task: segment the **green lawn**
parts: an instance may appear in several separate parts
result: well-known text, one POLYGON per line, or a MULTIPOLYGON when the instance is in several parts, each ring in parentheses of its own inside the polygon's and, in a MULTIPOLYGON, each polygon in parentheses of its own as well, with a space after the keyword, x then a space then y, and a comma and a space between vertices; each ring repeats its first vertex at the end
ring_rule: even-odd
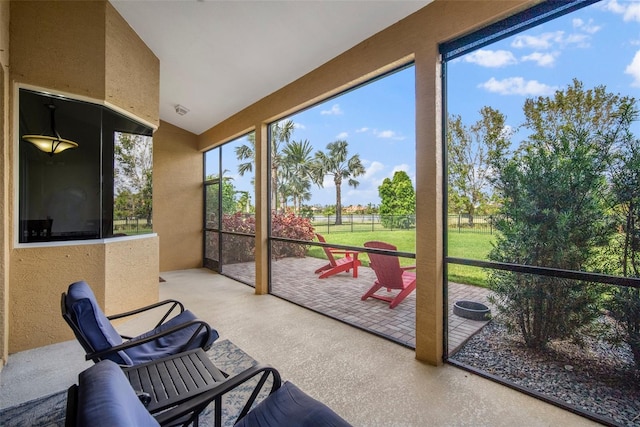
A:
MULTIPOLYGON (((452 257, 482 260, 487 260, 487 257, 492 247, 492 243, 495 235, 464 232, 453 232, 448 234, 448 255, 452 257)), ((448 280, 456 282, 486 287, 486 271, 482 268, 450 264, 448 266, 448 280)))
MULTIPOLYGON (((396 245, 399 251, 415 253, 415 230, 395 230, 397 231, 349 232, 334 232, 323 235, 328 243, 357 246, 362 246, 366 241, 379 240, 396 245)), ((463 233, 454 232, 449 234, 449 240, 448 244, 449 256, 455 257, 486 260, 491 247, 494 236, 489 234, 463 233)), ((486 286, 486 273, 480 268, 456 265, 450 264, 449 269, 449 280, 457 282, 482 286, 486 286)), ((313 257, 327 259, 322 248, 313 246, 309 248, 308 255, 313 257)), ((401 266, 415 265, 415 260, 410 258, 400 258, 401 266)), ((368 267, 368 258, 363 255, 361 259, 364 265, 368 267)))

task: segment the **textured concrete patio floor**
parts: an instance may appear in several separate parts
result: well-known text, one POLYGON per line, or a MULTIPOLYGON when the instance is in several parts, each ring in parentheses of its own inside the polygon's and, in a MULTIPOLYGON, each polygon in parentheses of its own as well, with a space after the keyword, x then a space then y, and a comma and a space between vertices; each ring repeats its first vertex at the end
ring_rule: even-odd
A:
MULTIPOLYGON (((202 319, 215 326, 223 339, 228 339, 256 360, 276 367, 284 379, 293 382, 311 396, 325 403, 354 426, 407 427, 438 426, 546 427, 551 426, 576 427, 597 426, 591 421, 517 391, 449 365, 434 367, 418 361, 414 351, 270 295, 256 296, 249 287, 205 269, 195 269, 161 273, 166 282, 160 283, 160 299, 173 298, 181 301, 202 319)), ((62 390, 77 382, 77 374, 85 368, 82 349, 76 342, 71 341, 11 355, 0 376, 0 408, 62 390), (41 376, 44 368, 48 376, 41 376)), ((148 330, 155 322, 142 316, 118 327, 125 335, 148 330)), ((63 322, 62 317, 51 321, 63 322)))
MULTIPOLYGON (((415 291, 394 309, 389 309, 389 304, 372 298, 362 302, 361 297, 375 282, 375 273, 369 268, 361 266, 358 270, 358 278, 353 278, 351 273, 342 273, 320 280, 314 271, 328 261, 310 257, 303 258, 283 258, 272 263, 272 293, 277 296, 358 327, 369 330, 415 348, 415 310, 416 302, 415 291)), ((463 318, 453 314, 453 305, 455 301, 470 300, 490 306, 487 298, 489 291, 483 288, 455 283, 449 283, 448 294, 448 345, 450 354, 454 352, 470 337, 488 323, 487 321, 476 321, 463 318)), ((255 271, 253 263, 240 263, 223 266, 223 274, 253 285, 255 281, 255 271)), ((385 290, 377 292, 383 294, 385 290)))

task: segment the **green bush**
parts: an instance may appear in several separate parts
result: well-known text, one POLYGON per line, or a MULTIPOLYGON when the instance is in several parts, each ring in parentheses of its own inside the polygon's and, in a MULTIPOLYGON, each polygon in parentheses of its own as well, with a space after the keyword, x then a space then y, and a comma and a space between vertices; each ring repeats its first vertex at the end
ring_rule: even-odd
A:
MULTIPOLYGON (((497 173, 495 183, 503 200, 496 222, 497 233, 496 244, 488 257, 493 261, 580 271, 593 264, 595 249, 607 246, 615 230, 608 205, 609 177, 615 138, 608 137, 620 131, 618 114, 627 100, 606 92, 604 86, 585 91, 579 81, 575 82, 564 91, 557 91, 552 98, 542 97, 524 102, 525 124, 533 133, 513 155, 497 158, 494 165, 497 173)), ((602 287, 574 280, 498 271, 493 271, 488 278, 489 287, 496 292, 495 302, 499 312, 510 327, 519 329, 527 345, 534 348, 543 348, 552 339, 573 338, 579 340, 601 315, 602 287)))

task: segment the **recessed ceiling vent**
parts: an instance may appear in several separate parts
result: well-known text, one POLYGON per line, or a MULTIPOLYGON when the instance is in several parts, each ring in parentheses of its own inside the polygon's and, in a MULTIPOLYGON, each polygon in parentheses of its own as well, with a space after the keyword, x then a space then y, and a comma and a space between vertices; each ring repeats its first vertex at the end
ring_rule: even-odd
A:
POLYGON ((177 104, 176 106, 175 104, 175 109, 176 113, 182 116, 188 113, 190 110, 183 106, 179 104, 177 104))

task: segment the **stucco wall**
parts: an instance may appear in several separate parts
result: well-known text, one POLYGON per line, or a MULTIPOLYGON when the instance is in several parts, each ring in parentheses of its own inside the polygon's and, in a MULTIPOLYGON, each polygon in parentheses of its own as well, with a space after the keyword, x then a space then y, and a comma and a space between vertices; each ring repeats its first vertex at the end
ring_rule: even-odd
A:
POLYGON ((143 236, 135 239, 114 239, 105 246, 105 301, 104 310, 111 314, 124 312, 159 301, 159 266, 158 259, 159 240, 157 236, 143 236))
MULTIPOLYGON (((266 124, 397 66, 414 60, 416 77, 416 212, 417 216, 416 239, 417 290, 416 325, 416 357, 432 364, 442 364, 443 340, 443 294, 442 211, 441 82, 438 43, 458 37, 518 11, 536 2, 531 0, 497 1, 462 1, 436 0, 417 12, 380 32, 292 83, 268 96, 205 132, 199 138, 199 149, 211 147, 249 129, 257 129, 256 144, 267 150, 263 138, 266 124)), ((256 174, 257 198, 256 291, 261 292, 266 289, 267 277, 265 265, 268 261, 266 251, 266 205, 263 201, 266 177, 266 157, 257 157, 256 174)))
POLYGON ((106 8, 105 73, 105 100, 109 103, 120 107, 157 127, 159 123, 159 93, 160 75, 159 60, 145 44, 116 10, 108 3, 106 8))
POLYGON ((101 1, 73 2, 55 1, 13 1, 11 5, 10 33, 11 47, 11 72, 13 80, 55 90, 72 93, 98 99, 105 99, 105 3, 101 1))
POLYGON ((9 333, 9 348, 11 353, 74 338, 70 328, 65 324, 60 312, 60 297, 70 283, 79 280, 86 280, 92 287, 99 302, 104 304, 105 282, 104 270, 105 252, 105 245, 90 245, 14 249, 11 256, 11 271, 9 333))
POLYGON ((158 301, 158 238, 153 235, 138 239, 120 240, 114 239, 107 243, 14 249, 11 259, 12 280, 10 289, 9 346, 11 353, 67 340, 73 339, 73 334, 62 318, 60 310, 60 298, 71 283, 83 279, 90 284, 99 303, 107 315, 123 312, 158 301))
MULTIPOLYGON (((11 47, 9 96, 13 95, 16 83, 31 85, 71 96, 85 97, 127 112, 148 123, 159 123, 159 63, 157 59, 107 1, 82 2, 54 1, 28 1, 12 2, 9 26, 11 47)), ((61 246, 43 245, 16 245, 13 239, 15 194, 17 183, 13 182, 13 170, 17 165, 12 124, 16 114, 10 101, 9 122, 5 125, 10 128, 7 163, 10 167, 8 205, 5 211, 8 224, 2 227, 8 237, 9 253, 9 273, 3 289, 9 300, 8 313, 3 317, 7 323, 1 339, 8 339, 8 353, 53 343, 74 337, 60 315, 60 295, 72 281, 84 279, 92 286, 100 303, 108 314, 125 311, 158 300, 158 236, 126 240, 110 239, 105 242, 87 242, 61 246)))
POLYGON ((162 121, 160 126, 153 136, 153 215, 154 230, 160 238, 160 271, 201 267, 202 263, 203 191, 203 155, 197 148, 197 139, 196 135, 162 121))

